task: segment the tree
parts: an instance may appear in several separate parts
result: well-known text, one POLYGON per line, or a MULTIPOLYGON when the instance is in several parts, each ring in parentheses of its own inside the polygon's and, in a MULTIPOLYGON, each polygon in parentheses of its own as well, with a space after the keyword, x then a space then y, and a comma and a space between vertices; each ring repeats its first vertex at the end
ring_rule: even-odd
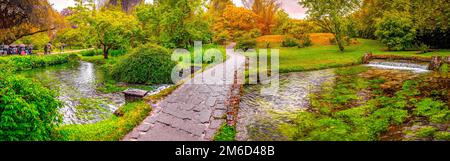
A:
POLYGON ((277 22, 276 20, 277 16, 277 13, 280 8, 281 4, 278 0, 242 0, 244 5, 248 8, 253 10, 252 11, 257 15, 258 23, 259 27, 263 35, 267 35, 272 34, 272 30, 275 26, 277 22))
POLYGON ((215 31, 215 35, 214 39, 215 41, 219 40, 223 37, 223 33, 228 33, 232 39, 238 39, 251 31, 255 29, 257 29, 256 19, 257 15, 250 10, 247 9, 242 7, 237 7, 233 5, 228 5, 225 9, 221 17, 214 23, 213 28, 214 33, 215 31))
POLYGON ((210 0, 209 7, 209 13, 212 13, 213 16, 215 16, 219 17, 223 12, 228 5, 233 5, 232 1, 230 0, 210 0))
POLYGON ((210 41, 211 39, 210 23, 211 23, 210 19, 206 17, 204 10, 205 5, 203 0, 166 0, 162 1, 154 1, 154 4, 149 4, 143 5, 137 8, 137 16, 139 20, 143 25, 148 39, 156 42, 167 48, 174 48, 181 47, 185 48, 193 44, 194 40, 203 41, 210 41))
POLYGON ((0 34, 0 39, 1 43, 8 44, 12 43, 21 38, 27 36, 32 35, 38 33, 54 30, 58 28, 63 25, 63 20, 61 16, 56 12, 46 0, 42 0, 38 1, 34 0, 2 0, 0 3, 0 34))
POLYGON ((279 10, 277 13, 276 17, 277 20, 276 25, 273 31, 275 34, 284 35, 286 33, 285 28, 286 30, 286 26, 288 26, 290 22, 291 18, 290 18, 288 13, 287 13, 283 10, 279 10))
POLYGON ((63 43, 70 47, 76 47, 85 48, 94 46, 96 43, 95 36, 95 32, 93 28, 94 20, 97 10, 95 10, 96 6, 93 0, 76 0, 75 6, 67 8, 62 11, 63 15, 66 15, 65 18, 67 25, 60 29, 56 33, 56 40, 55 38, 56 43, 63 43))
POLYGON ((385 13, 384 17, 378 21, 376 26, 377 30, 376 29, 375 35, 380 39, 383 44, 387 45, 389 50, 404 50, 409 47, 411 47, 415 38, 416 30, 414 29, 412 20, 407 16, 403 13, 399 12, 394 12, 390 13, 385 13))
POLYGON ((138 26, 138 22, 134 16, 125 13, 121 11, 113 10, 104 10, 99 12, 94 16, 93 23, 93 28, 95 33, 95 38, 100 45, 102 46, 104 58, 108 60, 108 54, 110 49, 124 48, 128 48, 130 41, 138 30, 139 30, 138 26))
POLYGON ((144 2, 144 0, 107 0, 105 4, 105 6, 120 6, 124 12, 130 13, 138 4, 140 4, 144 2))
POLYGON ((411 7, 410 5, 410 0, 363 0, 360 10, 357 11, 352 14, 352 19, 356 20, 356 27, 359 37, 372 39, 376 38, 375 34, 375 30, 376 20, 382 18, 385 12, 389 12, 394 11, 399 12, 403 12, 408 13, 411 7))
POLYGON ((377 38, 375 34, 377 20, 382 19, 385 13, 396 12, 401 12, 404 17, 409 17, 412 21, 413 26, 416 30, 416 36, 414 42, 416 44, 425 44, 433 48, 450 48, 450 39, 449 26, 448 22, 450 22, 450 3, 446 0, 363 0, 361 9, 353 13, 352 17, 356 22, 356 28, 358 32, 358 36, 364 38, 369 38, 373 39, 377 38))
POLYGON ((299 0, 299 3, 308 9, 309 18, 313 19, 319 25, 325 30, 335 35, 336 43, 338 46, 340 51, 344 51, 344 38, 347 33, 347 25, 349 20, 348 17, 351 13, 358 9, 361 0, 332 0, 334 1, 326 0, 299 0))

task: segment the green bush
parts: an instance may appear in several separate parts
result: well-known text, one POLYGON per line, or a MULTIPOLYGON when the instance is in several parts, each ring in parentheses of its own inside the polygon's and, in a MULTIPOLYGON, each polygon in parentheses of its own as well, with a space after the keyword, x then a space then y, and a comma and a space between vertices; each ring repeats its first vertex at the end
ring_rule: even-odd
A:
POLYGON ((116 80, 121 82, 134 83, 146 83, 153 84, 168 83, 172 83, 171 78, 171 73, 172 69, 176 66, 176 62, 171 60, 171 56, 169 50, 157 45, 149 44, 139 47, 134 50, 128 55, 123 59, 116 64, 112 69, 111 76, 116 80))
POLYGON ((282 42, 282 46, 285 47, 292 47, 297 46, 299 45, 298 41, 299 40, 293 37, 287 36, 285 37, 284 38, 282 42))
POLYGON ((302 48, 312 46, 312 41, 309 36, 305 36, 304 38, 300 39, 300 41, 298 45, 299 48, 302 48))
POLYGON ((256 49, 257 41, 254 39, 242 39, 237 42, 236 49, 243 49, 241 50, 246 51, 250 49, 256 49))
POLYGON ((13 76, 7 76, 5 77, 0 77, 0 140, 13 141, 22 141, 26 140, 28 141, 51 140, 52 133, 61 121, 59 116, 58 109, 62 104, 56 99, 56 94, 48 89, 35 82, 21 77, 13 76))
POLYGON ((413 26, 414 25, 411 19, 406 16, 399 13, 386 13, 382 19, 377 22, 376 26, 376 30, 375 34, 381 41, 381 42, 387 46, 389 50, 404 50, 409 47, 411 47, 416 36, 416 31, 413 26))
POLYGON ((101 51, 97 50, 89 50, 87 51, 82 51, 81 54, 83 56, 92 56, 101 55, 102 54, 101 51))

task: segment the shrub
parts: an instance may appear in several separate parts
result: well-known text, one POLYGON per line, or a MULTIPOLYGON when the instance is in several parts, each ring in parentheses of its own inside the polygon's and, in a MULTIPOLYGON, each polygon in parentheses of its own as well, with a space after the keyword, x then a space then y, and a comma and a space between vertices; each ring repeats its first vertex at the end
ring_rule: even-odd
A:
POLYGON ((299 43, 299 40, 293 37, 287 36, 283 39, 282 44, 282 46, 285 47, 292 47, 297 46, 299 45, 298 41, 299 43))
POLYGON ((297 47, 302 48, 312 46, 312 41, 310 37, 309 36, 305 36, 307 37, 304 37, 301 39, 300 40, 299 46, 297 47))
POLYGON ((256 39, 242 39, 238 41, 236 47, 238 49, 243 49, 241 50, 246 51, 250 49, 255 49, 257 44, 257 43, 256 39))
POLYGON ((21 77, 13 76, 7 76, 5 77, 0 77, 0 140, 15 141, 28 140, 28 141, 51 140, 51 137, 54 130, 61 121, 59 116, 58 109, 62 104, 55 98, 56 94, 48 89, 35 82, 21 77))
POLYGON ((109 52, 111 56, 121 56, 126 54, 127 52, 128 51, 124 49, 120 49, 118 50, 112 50, 109 52))
POLYGON ((92 56, 99 55, 102 53, 97 51, 97 50, 90 50, 86 51, 82 51, 81 54, 83 56, 92 56))
POLYGON ((423 43, 419 43, 421 44, 417 45, 417 47, 420 51, 420 54, 424 54, 429 52, 430 46, 427 45, 423 43))
POLYGON ((171 61, 171 56, 168 50, 160 46, 151 44, 147 44, 137 48, 128 55, 123 59, 116 64, 112 69, 111 75, 118 81, 122 82, 133 83, 145 83, 154 84, 167 83, 171 83, 171 73, 172 69, 176 66, 176 62, 171 61))
POLYGON ((377 22, 375 35, 380 39, 383 44, 387 45, 389 50, 404 50, 409 47, 411 47, 416 35, 416 30, 414 29, 412 20, 406 16, 405 16, 400 13, 386 13, 382 19, 377 22))

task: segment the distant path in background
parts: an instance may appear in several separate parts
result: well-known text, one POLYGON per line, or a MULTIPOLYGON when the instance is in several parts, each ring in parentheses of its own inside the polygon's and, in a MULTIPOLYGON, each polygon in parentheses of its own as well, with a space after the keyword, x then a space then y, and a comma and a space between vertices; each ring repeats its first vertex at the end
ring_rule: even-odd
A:
POLYGON ((227 108, 225 102, 228 98, 229 93, 233 84, 234 78, 234 69, 243 70, 245 61, 245 57, 239 54, 234 53, 234 42, 227 47, 227 57, 229 57, 226 62, 219 64, 195 76, 186 82, 192 81, 225 82, 227 83, 214 85, 210 84, 194 84, 186 83, 182 85, 170 95, 153 107, 152 113, 138 126, 134 130, 124 137, 123 141, 208 141, 212 140, 216 132, 225 121, 226 112, 227 108), (227 70, 233 70, 233 71, 224 72, 227 70), (223 79, 220 78, 221 74, 223 79))
MULTIPOLYGON (((52 51, 51 55, 56 54, 63 54, 78 53, 83 51, 87 51, 95 49, 93 48, 89 48, 87 49, 73 50, 62 52, 56 51, 58 52, 52 51)), ((36 54, 40 55, 44 55, 44 54, 43 52, 39 52, 36 54)))

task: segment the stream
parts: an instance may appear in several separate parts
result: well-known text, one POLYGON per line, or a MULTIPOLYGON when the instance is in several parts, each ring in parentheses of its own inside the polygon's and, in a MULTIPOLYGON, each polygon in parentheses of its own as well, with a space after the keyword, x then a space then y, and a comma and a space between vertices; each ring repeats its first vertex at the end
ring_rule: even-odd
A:
MULTIPOLYGON (((335 71, 340 69, 340 68, 330 69, 314 71, 280 74, 280 84, 279 91, 271 96, 261 95, 261 90, 265 87, 269 87, 269 85, 250 85, 245 87, 240 104, 237 127, 237 140, 246 141, 287 141, 288 139, 279 132, 279 125, 285 123, 290 123, 291 118, 295 118, 297 113, 308 108, 310 103, 309 99, 309 95, 320 90, 322 84, 327 83, 334 83, 336 76, 335 71)), ((373 75, 382 73, 390 77, 402 79, 406 79, 404 75, 411 76, 416 76, 428 72, 425 65, 421 64, 411 64, 399 62, 380 62, 376 61, 364 66, 371 67, 367 73, 373 75)))
POLYGON ((83 62, 73 63, 38 69, 23 72, 20 74, 28 78, 32 78, 40 82, 49 89, 57 91, 59 100, 64 103, 64 106, 59 110, 63 117, 63 124, 86 124, 98 122, 112 115, 115 110, 125 104, 125 99, 122 93, 116 93, 104 94, 96 91, 97 86, 105 79, 103 72, 96 67, 93 63, 83 62))

